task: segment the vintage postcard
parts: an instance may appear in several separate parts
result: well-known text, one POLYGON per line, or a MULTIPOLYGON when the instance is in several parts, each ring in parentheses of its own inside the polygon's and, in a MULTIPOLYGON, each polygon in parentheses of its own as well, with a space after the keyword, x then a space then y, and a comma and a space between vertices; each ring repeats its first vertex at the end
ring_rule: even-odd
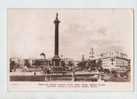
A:
POLYGON ((133 37, 134 31, 133 20, 134 14, 133 9, 119 9, 117 8, 111 9, 60 9, 22 8, 9 8, 7 12, 8 38, 8 90, 57 90, 62 91, 60 90, 71 91, 69 90, 86 91, 132 91, 134 87, 134 78, 133 71, 134 66, 133 47, 133 37))

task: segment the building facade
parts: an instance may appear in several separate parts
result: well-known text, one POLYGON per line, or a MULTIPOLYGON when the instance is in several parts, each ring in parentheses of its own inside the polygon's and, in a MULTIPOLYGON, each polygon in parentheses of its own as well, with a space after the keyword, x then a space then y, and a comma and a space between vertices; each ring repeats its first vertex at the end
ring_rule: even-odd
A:
POLYGON ((107 51, 101 54, 102 63, 102 67, 105 69, 109 69, 111 71, 125 72, 129 70, 130 68, 130 60, 127 55, 127 54, 124 53, 119 50, 111 50, 107 51))

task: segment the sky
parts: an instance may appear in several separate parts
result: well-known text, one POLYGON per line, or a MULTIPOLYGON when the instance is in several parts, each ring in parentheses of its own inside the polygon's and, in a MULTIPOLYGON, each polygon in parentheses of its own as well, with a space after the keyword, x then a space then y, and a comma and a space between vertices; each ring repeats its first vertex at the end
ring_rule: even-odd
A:
POLYGON ((18 9, 14 8, 16 9, 8 9, 8 46, 9 56, 12 57, 35 58, 36 58, 40 57, 40 53, 44 52, 48 58, 52 58, 54 55, 54 32, 55 26, 53 22, 55 19, 57 11, 58 13, 58 17, 61 22, 59 25, 59 55, 63 55, 63 57, 67 57, 77 59, 81 59, 81 56, 84 55, 88 58, 90 49, 94 48, 95 53, 101 53, 101 51, 108 48, 113 46, 114 47, 123 49, 123 51, 127 53, 129 57, 132 57, 133 51, 133 10, 131 9, 28 9, 26 8, 18 9))

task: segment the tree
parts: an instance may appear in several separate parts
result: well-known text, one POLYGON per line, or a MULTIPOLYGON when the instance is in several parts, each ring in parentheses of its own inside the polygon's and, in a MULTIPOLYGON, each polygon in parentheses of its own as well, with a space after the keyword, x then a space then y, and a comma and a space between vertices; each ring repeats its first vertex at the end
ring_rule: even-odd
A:
POLYGON ((71 71, 74 65, 75 64, 71 61, 68 61, 68 65, 71 69, 71 71))
POLYGON ((31 65, 28 59, 25 59, 25 61, 24 65, 28 67, 31 67, 31 65))
POLYGON ((42 65, 41 64, 40 60, 35 60, 35 61, 34 65, 38 66, 42 65))
POLYGON ((15 61, 10 61, 10 71, 11 73, 13 69, 16 68, 16 64, 15 61))
POLYGON ((97 67, 96 60, 89 60, 88 63, 88 70, 93 71, 97 69, 97 67))
POLYGON ((82 70, 84 70, 86 67, 86 63, 88 62, 84 61, 82 61, 77 64, 79 69, 82 70))
POLYGON ((102 62, 102 60, 100 58, 97 63, 97 67, 98 71, 103 71, 102 62))

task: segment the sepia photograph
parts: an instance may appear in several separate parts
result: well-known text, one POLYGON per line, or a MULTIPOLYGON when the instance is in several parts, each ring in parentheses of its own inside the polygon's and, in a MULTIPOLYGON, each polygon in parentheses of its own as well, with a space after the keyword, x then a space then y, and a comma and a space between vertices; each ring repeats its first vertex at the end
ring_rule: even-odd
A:
POLYGON ((48 88, 52 87, 61 88, 67 87, 80 88, 92 88, 92 87, 96 88, 104 86, 113 87, 117 86, 122 85, 124 89, 128 88, 133 86, 133 50, 133 9, 120 9, 116 8, 112 9, 81 9, 67 9, 29 8, 9 8, 7 12, 8 40, 8 82, 9 86, 24 86, 28 81, 30 85, 37 82, 39 87, 41 84, 45 84, 48 88), (65 85, 59 85, 53 86, 53 82, 55 84, 60 83, 65 85), (79 85, 83 83, 90 84, 90 87, 86 85, 79 85), (67 82, 70 85, 66 85, 67 82), (52 83, 52 85, 48 84, 52 83))

